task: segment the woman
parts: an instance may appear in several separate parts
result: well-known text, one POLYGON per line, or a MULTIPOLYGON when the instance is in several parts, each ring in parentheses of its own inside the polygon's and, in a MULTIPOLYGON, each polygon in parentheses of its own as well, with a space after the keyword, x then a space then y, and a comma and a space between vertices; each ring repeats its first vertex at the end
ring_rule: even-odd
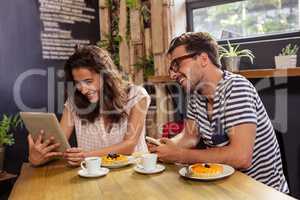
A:
POLYGON ((64 68, 68 89, 68 95, 73 87, 73 94, 69 95, 65 105, 60 124, 68 139, 69 138, 75 126, 78 148, 67 149, 65 153, 52 152, 60 144, 53 144, 53 139, 42 141, 42 135, 34 142, 29 134, 29 161, 34 165, 39 165, 44 163, 56 156, 63 156, 71 166, 78 166, 85 157, 94 156, 104 156, 111 152, 123 154, 130 154, 136 151, 144 152, 148 152, 145 140, 145 120, 148 107, 151 99, 143 87, 132 85, 122 79, 108 53, 104 50, 96 46, 84 46, 86 47, 77 48, 75 52, 67 61, 64 68))

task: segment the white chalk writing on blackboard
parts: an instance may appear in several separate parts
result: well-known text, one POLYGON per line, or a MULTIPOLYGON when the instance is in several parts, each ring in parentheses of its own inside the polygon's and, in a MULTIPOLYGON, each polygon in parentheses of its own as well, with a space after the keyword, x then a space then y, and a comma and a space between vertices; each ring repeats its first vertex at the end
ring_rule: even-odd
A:
POLYGON ((69 56, 73 54, 75 44, 82 45, 90 44, 90 40, 86 39, 77 39, 72 36, 72 31, 65 27, 78 23, 85 23, 90 24, 91 20, 95 20, 95 9, 88 7, 84 0, 39 0, 40 19, 43 25, 41 33, 42 51, 43 59, 56 60, 66 60, 69 56))

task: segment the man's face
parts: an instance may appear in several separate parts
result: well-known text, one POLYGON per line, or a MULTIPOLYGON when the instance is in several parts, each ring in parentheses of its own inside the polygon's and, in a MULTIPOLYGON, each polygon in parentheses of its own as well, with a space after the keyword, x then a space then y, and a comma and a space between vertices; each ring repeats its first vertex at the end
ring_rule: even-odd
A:
POLYGON ((169 57, 171 61, 169 72, 171 80, 175 80, 188 92, 190 92, 194 90, 199 82, 201 77, 201 68, 199 65, 199 59, 196 58, 201 55, 201 54, 197 52, 191 53, 187 52, 184 45, 183 45, 176 47, 169 56, 169 57))

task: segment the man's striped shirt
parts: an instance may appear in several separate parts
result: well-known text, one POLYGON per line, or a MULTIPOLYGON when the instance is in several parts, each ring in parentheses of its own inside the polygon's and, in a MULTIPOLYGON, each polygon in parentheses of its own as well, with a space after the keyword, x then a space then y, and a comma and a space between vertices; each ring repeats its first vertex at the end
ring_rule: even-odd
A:
MULTIPOLYGON (((225 71, 223 72, 223 78, 217 85, 213 101, 213 111, 211 119, 210 121, 208 117, 207 106, 207 98, 196 92, 194 92, 189 100, 187 111, 187 118, 191 119, 196 121, 201 135, 201 138, 207 147, 221 147, 229 144, 229 139, 227 135, 230 128, 245 123, 253 123, 257 125, 255 142, 253 151, 252 164, 248 169, 242 170, 242 172, 263 183, 285 193, 289 192, 288 186, 283 171, 280 151, 273 127, 262 102, 255 88, 247 79, 242 76, 225 71)), ((243 134, 241 131, 235 134, 243 134)))

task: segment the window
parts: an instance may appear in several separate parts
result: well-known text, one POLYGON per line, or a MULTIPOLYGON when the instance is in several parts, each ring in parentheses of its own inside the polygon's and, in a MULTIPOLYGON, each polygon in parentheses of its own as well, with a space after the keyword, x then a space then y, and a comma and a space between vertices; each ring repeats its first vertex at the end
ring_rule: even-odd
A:
POLYGON ((242 1, 218 1, 216 4, 216 1, 193 1, 193 3, 187 3, 187 7, 189 19, 188 22, 191 31, 203 31, 211 33, 217 40, 233 39, 254 37, 277 34, 288 33, 298 31, 300 30, 300 17, 299 13, 300 7, 300 0, 246 0, 242 1))

